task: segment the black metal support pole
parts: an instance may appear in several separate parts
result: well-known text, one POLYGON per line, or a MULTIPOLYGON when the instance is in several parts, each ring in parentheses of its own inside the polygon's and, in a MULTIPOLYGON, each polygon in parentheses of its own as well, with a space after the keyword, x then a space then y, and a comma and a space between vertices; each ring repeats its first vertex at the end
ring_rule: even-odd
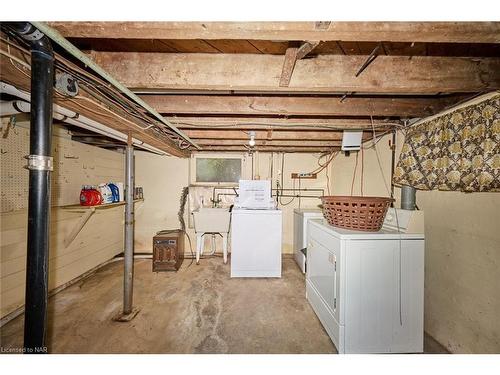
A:
POLYGON ((27 353, 46 353, 45 345, 48 291, 48 272, 50 221, 50 198, 52 162, 51 151, 53 94, 54 74, 54 58, 50 40, 28 22, 10 23, 11 28, 31 45, 31 103, 30 126, 30 153, 28 157, 29 181, 27 256, 25 307, 24 344, 27 353))

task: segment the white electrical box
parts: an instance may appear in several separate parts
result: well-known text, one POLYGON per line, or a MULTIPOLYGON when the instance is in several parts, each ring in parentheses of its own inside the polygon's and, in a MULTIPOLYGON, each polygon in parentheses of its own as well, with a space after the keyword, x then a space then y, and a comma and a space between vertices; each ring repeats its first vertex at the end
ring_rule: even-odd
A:
POLYGON ((344 130, 343 133, 342 143, 341 150, 344 151, 356 151, 360 150, 361 146, 362 138, 363 131, 354 130, 344 130))

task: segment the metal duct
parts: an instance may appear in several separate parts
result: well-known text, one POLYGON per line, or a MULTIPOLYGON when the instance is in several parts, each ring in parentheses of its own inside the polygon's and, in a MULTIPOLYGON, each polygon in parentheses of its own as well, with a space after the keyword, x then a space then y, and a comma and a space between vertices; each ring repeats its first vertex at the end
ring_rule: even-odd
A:
POLYGON ((401 188, 401 208, 407 210, 415 210, 416 206, 416 189, 413 187, 405 185, 404 184, 401 188))

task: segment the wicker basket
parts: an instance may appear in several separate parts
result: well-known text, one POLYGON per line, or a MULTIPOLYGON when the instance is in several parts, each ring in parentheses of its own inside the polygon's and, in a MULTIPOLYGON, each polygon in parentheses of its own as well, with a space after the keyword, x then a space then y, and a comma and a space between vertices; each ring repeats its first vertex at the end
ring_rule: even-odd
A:
POLYGON ((337 227, 362 231, 375 232, 380 230, 389 206, 395 199, 382 197, 341 196, 322 196, 323 210, 323 214, 330 225, 337 227))

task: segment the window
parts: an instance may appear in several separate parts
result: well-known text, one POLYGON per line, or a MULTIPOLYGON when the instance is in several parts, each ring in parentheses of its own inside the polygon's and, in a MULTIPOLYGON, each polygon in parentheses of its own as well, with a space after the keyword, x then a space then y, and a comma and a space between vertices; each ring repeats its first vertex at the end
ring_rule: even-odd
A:
POLYGON ((206 158, 198 157, 196 160, 196 183, 236 183, 241 179, 242 163, 242 158, 206 158))

